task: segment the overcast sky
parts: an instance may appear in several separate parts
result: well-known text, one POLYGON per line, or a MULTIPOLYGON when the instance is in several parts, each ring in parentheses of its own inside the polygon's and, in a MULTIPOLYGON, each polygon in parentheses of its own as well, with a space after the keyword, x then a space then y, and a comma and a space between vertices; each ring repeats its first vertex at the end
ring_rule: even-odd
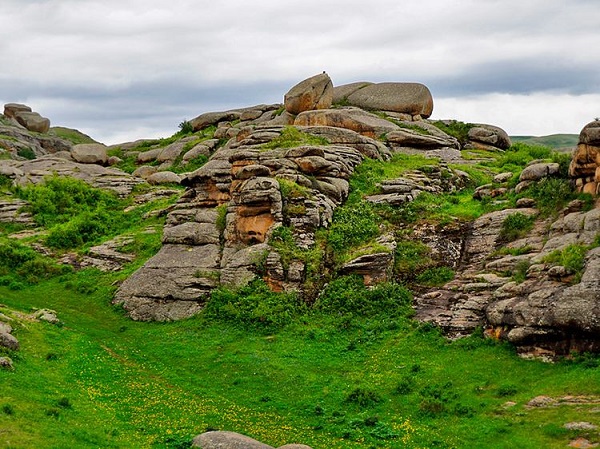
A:
POLYGON ((596 0, 300 0, 212 0, 0 0, 0 102, 24 102, 52 121, 52 125, 76 128, 107 144, 137 139, 172 135, 180 122, 206 112, 266 103, 280 103, 288 89, 303 79, 326 70, 336 85, 359 81, 408 81, 426 83, 434 97, 433 119, 448 118, 499 125, 512 135, 539 135, 576 132, 600 114, 600 3, 596 0))

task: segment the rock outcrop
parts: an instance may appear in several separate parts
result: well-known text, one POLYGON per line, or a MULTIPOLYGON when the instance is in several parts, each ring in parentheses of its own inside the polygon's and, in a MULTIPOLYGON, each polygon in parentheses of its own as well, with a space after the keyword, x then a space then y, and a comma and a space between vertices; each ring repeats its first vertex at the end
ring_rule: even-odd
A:
MULTIPOLYGON (((121 285, 114 298, 135 320, 172 320, 190 316, 200 311, 213 288, 219 285, 240 286, 259 275, 274 290, 299 291, 302 295, 307 274, 306 262, 300 259, 284 260, 275 248, 272 238, 282 226, 291 229, 295 245, 302 250, 315 246, 317 229, 330 226, 335 209, 346 200, 349 192, 349 178, 364 158, 387 159, 395 152, 414 153, 437 156, 450 154, 449 159, 460 158, 461 143, 422 118, 431 112, 430 92, 422 85, 377 85, 370 95, 372 107, 405 112, 392 112, 376 115, 355 107, 328 109, 329 101, 329 78, 324 73, 305 81, 291 89, 286 98, 287 117, 281 122, 274 116, 276 107, 261 106, 202 115, 191 121, 195 130, 217 125, 216 137, 229 139, 223 147, 207 141, 200 143, 199 151, 209 156, 208 163, 181 179, 187 191, 169 213, 163 235, 163 246, 158 253, 121 285), (298 132, 324 140, 322 144, 273 145, 283 138, 290 122, 298 132), (390 104, 374 101, 391 93, 390 104), (312 100, 299 100, 304 94, 312 100), (302 107, 289 105, 302 102, 302 107), (403 100, 408 106, 399 106, 403 100)), ((414 199, 422 192, 452 192, 466 185, 468 176, 443 164, 435 164, 382 183, 379 194, 368 197, 369 201, 396 206, 414 199)), ((359 274, 368 285, 390 279, 395 243, 392 235, 373 243, 373 249, 364 251, 341 266, 339 272, 359 274)), ((145 163, 158 160, 166 149, 158 149, 137 154, 138 161, 145 163)), ((370 86, 359 83, 343 89, 350 97, 370 86)), ((154 176, 152 167, 139 168, 136 174, 150 180, 154 176)), ((175 142, 173 155, 181 156, 175 142)))
POLYGON ((50 120, 33 111, 29 106, 21 104, 9 103, 4 106, 4 115, 9 118, 15 120, 20 125, 27 129, 27 130, 39 133, 47 133, 50 128, 50 120))
POLYGON ((574 179, 578 191, 596 195, 600 194, 600 120, 595 120, 584 127, 580 133, 579 142, 573 156, 569 169, 569 176, 574 179))

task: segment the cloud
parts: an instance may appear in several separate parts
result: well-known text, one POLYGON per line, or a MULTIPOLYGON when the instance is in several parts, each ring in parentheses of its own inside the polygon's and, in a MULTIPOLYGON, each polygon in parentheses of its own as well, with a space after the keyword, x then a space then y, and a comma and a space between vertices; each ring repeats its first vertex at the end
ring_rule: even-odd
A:
MULTIPOLYGON (((542 99, 547 94, 577 99, 600 92, 600 35, 597 31, 600 13, 595 0, 460 0, 452 3, 440 0, 372 0, 368 2, 345 0, 232 1, 154 0, 3 0, 0 5, 0 28, 8 38, 0 41, 3 69, 0 75, 0 102, 27 101, 51 119, 73 127, 93 125, 93 129, 106 139, 127 135, 127 129, 155 130, 203 112, 260 103, 279 102, 289 87, 304 78, 326 70, 337 85, 359 80, 380 81, 419 81, 431 87, 437 105, 444 105, 444 99, 464 99, 467 108, 474 94, 483 99, 498 93, 520 98, 542 99), (151 125, 138 125, 148 119, 151 125)), ((529 100, 523 106, 536 107, 529 100)))

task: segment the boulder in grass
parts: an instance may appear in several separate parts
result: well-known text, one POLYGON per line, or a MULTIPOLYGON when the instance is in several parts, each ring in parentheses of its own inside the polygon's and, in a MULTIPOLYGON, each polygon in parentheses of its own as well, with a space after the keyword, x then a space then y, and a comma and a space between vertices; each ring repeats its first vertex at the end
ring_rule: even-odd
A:
POLYGON ((273 447, 260 442, 244 435, 238 433, 227 431, 209 431, 194 437, 192 446, 193 448, 210 449, 274 449, 273 447))

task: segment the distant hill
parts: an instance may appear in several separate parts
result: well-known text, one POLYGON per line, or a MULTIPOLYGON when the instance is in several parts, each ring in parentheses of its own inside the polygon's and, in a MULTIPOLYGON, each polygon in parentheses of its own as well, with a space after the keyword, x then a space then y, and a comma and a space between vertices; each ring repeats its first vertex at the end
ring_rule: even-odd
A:
POLYGON ((554 135, 542 136, 511 136, 512 142, 522 142, 530 144, 542 145, 559 150, 566 150, 577 146, 579 134, 552 134, 554 135))

